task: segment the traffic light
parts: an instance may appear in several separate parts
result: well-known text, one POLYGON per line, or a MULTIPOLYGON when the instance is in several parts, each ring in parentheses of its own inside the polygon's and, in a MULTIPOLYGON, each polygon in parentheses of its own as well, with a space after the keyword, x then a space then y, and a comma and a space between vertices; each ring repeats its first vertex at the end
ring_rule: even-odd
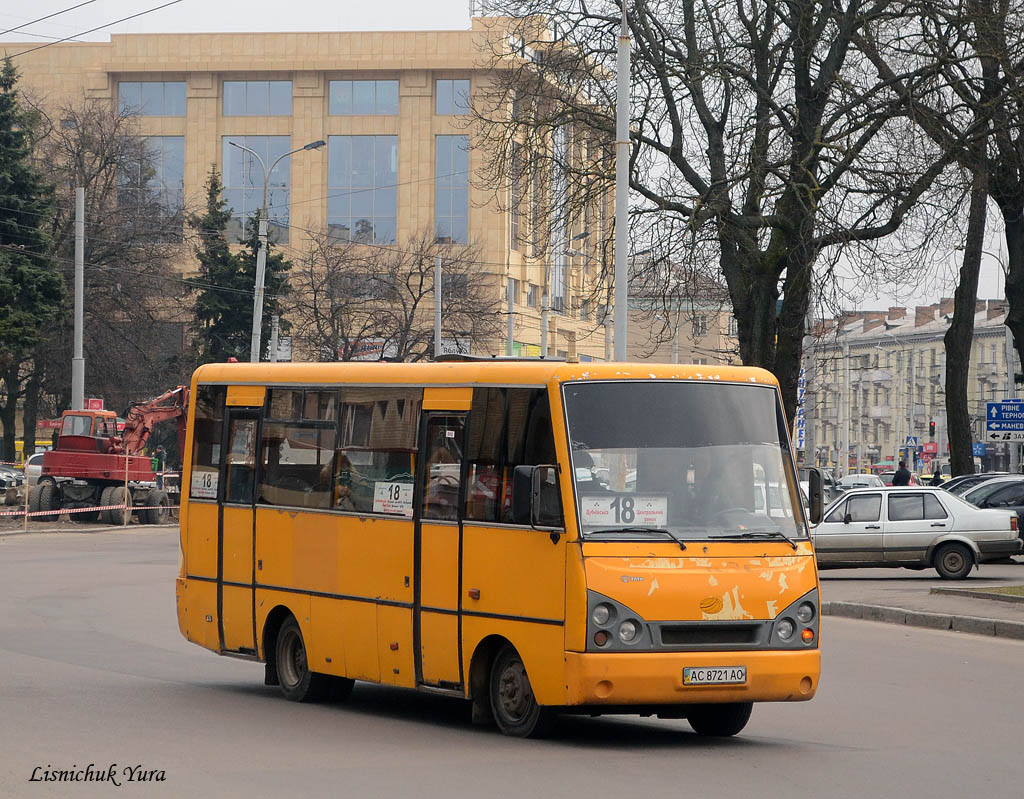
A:
POLYGON ((929 436, 934 438, 936 429, 935 421, 931 420, 929 423, 929 436))

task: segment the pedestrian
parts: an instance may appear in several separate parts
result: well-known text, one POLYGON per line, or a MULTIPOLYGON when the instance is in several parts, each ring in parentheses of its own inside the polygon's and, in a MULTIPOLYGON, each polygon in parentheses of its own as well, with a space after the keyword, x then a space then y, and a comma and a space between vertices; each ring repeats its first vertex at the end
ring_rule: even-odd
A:
POLYGON ((936 462, 934 469, 934 473, 932 478, 928 485, 932 486, 941 486, 944 482, 943 478, 942 478, 940 465, 936 462))
POLYGON ((905 461, 899 460, 898 468, 893 477, 892 486, 896 487, 901 486, 910 486, 911 475, 910 471, 907 469, 905 461))
POLYGON ((163 489, 164 485, 164 477, 163 473, 166 465, 166 454, 162 445, 158 445, 154 453, 154 469, 156 472, 156 480, 157 488, 163 489))

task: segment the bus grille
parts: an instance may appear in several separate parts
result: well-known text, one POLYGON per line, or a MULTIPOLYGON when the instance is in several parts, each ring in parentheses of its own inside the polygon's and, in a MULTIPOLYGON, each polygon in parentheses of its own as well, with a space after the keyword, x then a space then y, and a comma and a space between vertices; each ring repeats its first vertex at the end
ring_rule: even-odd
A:
POLYGON ((757 644, 759 639, 760 624, 730 624, 726 625, 703 622, 698 624, 682 626, 661 626, 661 643, 666 646, 748 645, 757 644))

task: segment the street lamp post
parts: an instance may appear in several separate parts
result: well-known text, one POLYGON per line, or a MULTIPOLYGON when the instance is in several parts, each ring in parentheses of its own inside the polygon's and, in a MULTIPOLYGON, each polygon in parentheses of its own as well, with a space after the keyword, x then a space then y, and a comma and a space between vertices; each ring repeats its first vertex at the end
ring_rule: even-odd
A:
POLYGON ((627 19, 626 0, 623 0, 617 51, 617 73, 615 185, 614 296, 614 357, 616 361, 625 361, 627 356, 628 294, 628 178, 629 138, 630 50, 631 44, 627 19))
POLYGON ((231 145, 252 155, 260 164, 264 177, 263 200, 259 215, 259 247, 257 256, 250 354, 250 362, 260 362, 261 335, 265 274, 266 256, 269 244, 268 238, 269 234, 268 205, 269 179, 274 169, 280 161, 300 151, 319 149, 326 145, 325 140, 317 140, 279 156, 271 165, 269 171, 260 155, 252 149, 233 141, 228 141, 231 145))

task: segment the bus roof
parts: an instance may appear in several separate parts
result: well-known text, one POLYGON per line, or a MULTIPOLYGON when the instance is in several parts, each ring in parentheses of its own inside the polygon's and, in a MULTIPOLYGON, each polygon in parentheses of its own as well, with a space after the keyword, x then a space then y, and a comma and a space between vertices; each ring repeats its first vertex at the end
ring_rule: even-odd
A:
POLYGON ((272 363, 225 363, 207 364, 198 368, 193 377, 197 384, 309 385, 338 384, 377 384, 462 386, 480 384, 536 385, 584 380, 704 380, 749 383, 778 386, 778 381, 770 371, 754 367, 658 363, 533 361, 495 359, 474 361, 403 363, 371 361, 272 363))

